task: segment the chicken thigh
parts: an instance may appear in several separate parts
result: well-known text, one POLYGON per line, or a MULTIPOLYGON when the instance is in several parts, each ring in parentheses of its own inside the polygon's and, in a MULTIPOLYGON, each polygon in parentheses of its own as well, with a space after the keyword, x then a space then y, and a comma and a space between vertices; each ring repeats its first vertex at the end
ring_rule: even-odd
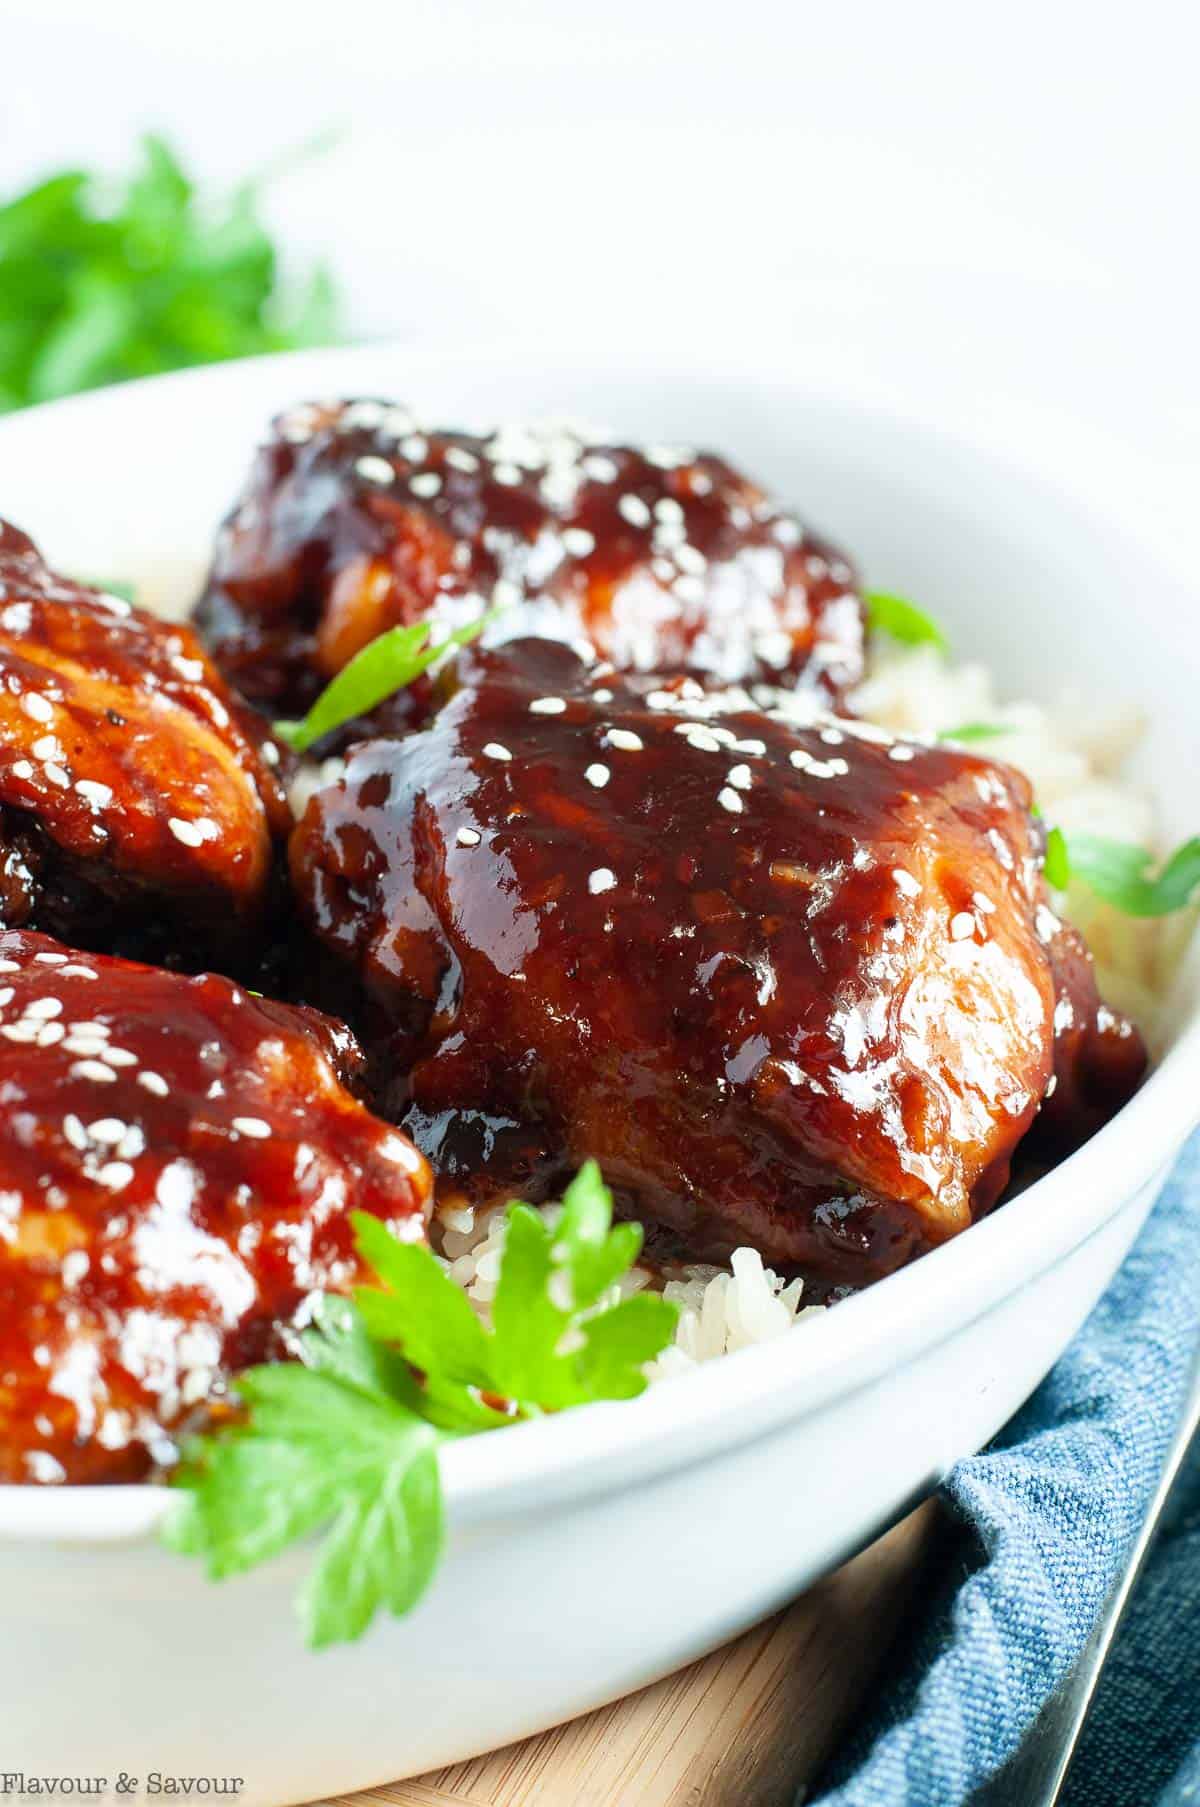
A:
POLYGON ((348 1218, 354 1208, 375 1214, 404 1238, 421 1239, 431 1191, 428 1166, 405 1135, 375 1118, 343 1085, 362 1062, 350 1033, 316 1014, 253 997, 211 974, 194 978, 68 949, 40 934, 0 932, 0 1482, 129 1481, 174 1458, 174 1432, 222 1407, 231 1377, 248 1364, 288 1353, 290 1332, 306 1322, 316 1290, 345 1291, 360 1276, 348 1218))
POLYGON ((467 659, 464 686, 424 733, 359 745, 342 780, 315 796, 291 841, 292 876, 313 929, 354 973, 386 1103, 437 1168, 443 1188, 477 1203, 512 1190, 537 1199, 588 1155, 597 1157, 626 1210, 653 1227, 659 1255, 721 1261, 740 1243, 828 1288, 864 1283, 961 1230, 998 1200, 1017 1147, 1055 1082, 1057 971, 1069 969, 1073 1017, 1092 1031, 1063 1043, 1063 1096, 1102 1096, 1113 1110, 1138 1081, 1144 1052, 1134 1030, 1099 1007, 1087 954, 1049 911, 1041 873, 1042 840, 1025 779, 1007 767, 954 749, 895 739, 868 725, 825 716, 805 727, 680 680, 667 687, 586 664, 567 647, 533 639, 467 659))
POLYGON ((0 522, 0 926, 45 929, 77 944, 196 966, 245 957, 268 908, 290 817, 274 768, 279 752, 264 736, 260 717, 236 700, 189 629, 155 619, 121 600, 54 575, 25 534, 0 522))
MULTIPOLYGON (((572 432, 506 429, 489 436, 427 430, 405 408, 369 400, 301 407, 282 417, 258 456, 247 489, 222 528, 197 622, 219 665, 244 694, 275 715, 300 715, 327 681, 379 631, 430 616, 447 630, 497 608, 489 643, 528 634, 588 643, 621 669, 695 672, 722 683, 762 680, 837 697, 862 675, 863 613, 850 564, 722 459, 686 448, 622 446, 590 442, 572 432)), ((428 711, 431 685, 424 681, 376 711, 375 726, 398 732, 428 711)))

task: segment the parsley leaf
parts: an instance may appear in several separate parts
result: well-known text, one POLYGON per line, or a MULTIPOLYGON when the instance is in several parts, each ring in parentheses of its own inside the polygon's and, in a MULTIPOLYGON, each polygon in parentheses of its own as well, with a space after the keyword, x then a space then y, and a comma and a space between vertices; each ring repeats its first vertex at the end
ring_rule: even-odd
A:
POLYGON ((1070 871, 1100 897, 1128 915, 1139 917, 1156 917, 1184 909, 1200 892, 1200 836, 1192 837, 1177 848, 1153 877, 1147 874, 1155 859, 1149 849, 1093 835, 1073 834, 1068 842, 1070 871))
POLYGON ((940 628, 932 618, 910 601, 894 594, 883 592, 865 592, 864 597, 870 627, 901 643, 909 645, 930 644, 945 652, 949 650, 948 641, 940 628))
POLYGON ((493 610, 455 631, 435 646, 427 645, 432 625, 427 620, 386 630, 361 649, 330 682, 301 721, 275 721, 272 732, 299 753, 307 751, 313 744, 355 718, 366 714, 393 693, 408 686, 443 655, 475 638, 497 613, 493 610))
POLYGON ((301 1537, 324 1536, 296 1603, 306 1639, 315 1647, 359 1637, 380 1608, 402 1615, 421 1597, 434 1575, 446 1537, 437 1452, 446 1440, 588 1401, 629 1398, 645 1388, 644 1366, 670 1344, 678 1309, 657 1294, 613 1300, 613 1291, 641 1250, 641 1230, 633 1224, 612 1225, 612 1199, 594 1162, 588 1162, 568 1188, 556 1222, 518 1203, 510 1211, 491 1329, 484 1324, 426 1246, 400 1242, 379 1220, 358 1212, 353 1219, 357 1247, 382 1284, 358 1288, 353 1300, 326 1295, 317 1302, 313 1326, 300 1338, 302 1361, 253 1367, 236 1380, 243 1417, 186 1445, 174 1483, 181 1492, 163 1532, 169 1548, 202 1559, 213 1580, 235 1575, 273 1557, 301 1537))
POLYGON ((123 379, 262 352, 330 342, 337 337, 337 307, 328 275, 319 269, 299 294, 283 290, 275 250, 259 218, 260 183, 249 183, 221 201, 201 196, 164 139, 149 135, 142 140, 139 166, 115 195, 104 181, 84 170, 61 171, 0 205, 0 412, 123 379))

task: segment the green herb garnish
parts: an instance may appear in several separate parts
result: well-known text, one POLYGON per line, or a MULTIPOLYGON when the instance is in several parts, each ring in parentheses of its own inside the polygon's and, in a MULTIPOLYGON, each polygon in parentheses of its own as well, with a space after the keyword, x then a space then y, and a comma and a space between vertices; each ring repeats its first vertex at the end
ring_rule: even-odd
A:
POLYGON ((672 1342, 678 1308, 655 1293, 615 1299, 616 1285, 638 1257, 643 1233, 634 1223, 612 1227, 612 1200, 595 1163, 588 1161, 567 1190, 555 1225, 524 1204, 512 1204, 490 1330, 479 1321, 466 1297, 424 1246, 400 1242, 375 1218, 354 1214, 356 1244, 382 1285, 357 1289, 353 1301, 325 1295, 318 1306, 316 1327, 303 1335, 303 1361, 255 1367, 237 1378, 245 1419, 190 1443, 174 1483, 182 1492, 163 1533, 170 1548, 202 1559, 213 1580, 243 1572, 312 1533, 325 1535, 296 1605, 308 1643, 319 1646, 360 1637, 380 1608, 402 1615, 421 1597, 435 1572, 445 1535, 437 1451, 445 1441, 580 1404, 633 1397, 645 1388, 644 1366, 672 1342))
POLYGON ((966 744, 985 741, 1008 734, 1013 731, 1009 725, 979 721, 969 721, 939 731, 937 737, 939 741, 966 744))
POLYGON ((1092 835, 1073 834, 1068 841, 1069 875, 1081 880, 1097 895, 1128 915, 1153 918, 1186 908, 1200 892, 1200 837, 1193 837, 1180 845, 1153 876, 1148 873, 1154 862, 1153 853, 1142 847, 1092 835))
POLYGON ((1044 876, 1048 885, 1057 890, 1065 890, 1071 879, 1071 860, 1065 836, 1059 828, 1053 827, 1047 831, 1043 867, 1044 876))
POLYGON ((285 295, 280 286, 275 249, 259 218, 259 183, 247 183, 228 198, 209 204, 201 197, 164 140, 150 135, 141 142, 141 166, 121 190, 111 194, 102 180, 84 170, 64 170, 0 205, 0 411, 133 377, 257 353, 330 342, 336 335, 336 309, 329 276, 319 269, 298 296, 285 295))
POLYGON ((949 649, 945 635, 931 617, 910 601, 894 594, 882 592, 865 592, 864 597, 869 624, 874 630, 883 632, 893 639, 908 645, 930 644, 947 653, 949 649))
POLYGON ((316 742, 355 718, 366 715, 389 696, 406 687, 446 653, 471 641, 495 618, 497 611, 492 611, 450 634, 446 639, 431 647, 427 645, 432 625, 427 621, 387 629, 362 648, 331 681, 302 720, 273 722, 273 733, 301 754, 316 742))

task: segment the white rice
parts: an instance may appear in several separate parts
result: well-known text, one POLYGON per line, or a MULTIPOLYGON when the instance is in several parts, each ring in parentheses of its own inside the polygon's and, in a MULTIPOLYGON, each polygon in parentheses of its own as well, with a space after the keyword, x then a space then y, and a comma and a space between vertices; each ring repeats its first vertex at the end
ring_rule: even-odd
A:
MULTIPOLYGON (((978 663, 955 665, 933 647, 907 648, 875 643, 866 679, 853 698, 855 712, 893 732, 932 737, 966 723, 1002 724, 1012 732, 986 740, 972 750, 1004 760, 1027 773, 1047 819, 1070 832, 1091 832, 1150 846, 1157 842, 1155 812, 1150 798, 1122 772, 1142 732, 1141 718, 1128 708, 1098 709, 1094 699, 1066 696, 1052 710, 1030 702, 997 700, 990 672, 978 663)), ((654 1382, 741 1348, 772 1339, 821 1314, 823 1307, 805 1307, 801 1280, 783 1281, 752 1248, 736 1250, 727 1269, 699 1265, 682 1268, 666 1280, 663 1291, 681 1307, 675 1342, 647 1371, 654 1382)), ((1101 991, 1111 1003, 1131 1014, 1153 1041, 1158 998, 1188 922, 1164 934, 1161 924, 1124 916, 1075 883, 1062 903, 1063 912, 1083 931, 1095 955, 1101 991)), ((504 1204, 474 1210, 453 1204, 442 1207, 433 1227, 433 1243, 482 1316, 487 1316, 496 1287, 504 1241, 504 1204)), ((293 806, 300 810, 316 789, 340 775, 342 760, 305 765, 292 787, 293 806)), ((630 1293, 655 1283, 648 1271, 635 1268, 622 1289, 630 1293)))

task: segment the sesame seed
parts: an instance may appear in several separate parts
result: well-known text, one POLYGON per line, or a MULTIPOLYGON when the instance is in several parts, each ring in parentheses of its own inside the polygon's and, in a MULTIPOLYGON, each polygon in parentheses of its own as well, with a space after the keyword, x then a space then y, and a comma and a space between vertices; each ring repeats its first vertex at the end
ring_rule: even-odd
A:
POLYGON ((171 662, 173 667, 181 677, 190 682, 197 682, 204 678, 204 665, 202 660, 189 658, 176 655, 171 662))
POLYGON ((919 881, 909 872, 903 868, 894 868, 891 873, 897 888, 902 894, 912 897, 919 895, 921 888, 919 881))
POLYGON ((54 759, 60 755, 59 743, 56 735, 52 733, 43 736, 33 743, 31 750, 35 758, 42 761, 54 759))
POLYGON ((153 1094, 160 1097, 168 1094, 169 1088, 165 1080, 156 1072, 149 1070, 143 1070, 138 1076, 138 1083, 153 1094))
POLYGON ((456 842, 459 846, 468 847, 474 847, 480 843, 481 837, 479 832, 468 827, 460 827, 456 834, 456 842))
POLYGON ((65 965, 60 969, 63 975, 94 981, 99 977, 96 971, 80 963, 70 963, 65 965))
POLYGON ((256 1139, 265 1139, 271 1135, 271 1127, 265 1120, 255 1117, 240 1116, 233 1119, 232 1126, 237 1133, 256 1139))
POLYGON ((38 1023, 21 1021, 13 1024, 7 1024, 0 1026, 0 1035, 13 1042, 22 1043, 28 1043, 35 1040, 39 1032, 38 1023))
POLYGON ((653 512, 658 521, 678 523, 684 521, 684 511, 680 503, 674 497, 662 497, 655 502, 653 512))
POLYGON ((950 923, 951 940, 958 941, 970 938, 974 934, 976 925, 974 916, 969 912, 964 911, 955 914, 950 923))
POLYGON ((734 750, 755 757, 764 757, 766 753, 766 745, 761 739, 753 738, 734 740, 732 744, 734 750))
POLYGON ((589 892, 593 895, 599 895, 615 888, 617 882, 615 874, 611 869, 604 867, 595 869, 589 874, 588 883, 589 892))
POLYGON ((674 554, 675 562, 681 571, 696 576, 702 575, 707 569, 708 560, 698 549, 688 544, 682 544, 677 547, 674 554))
POLYGON ((66 1140, 80 1152, 86 1151, 88 1147, 88 1135, 80 1119, 74 1113, 70 1113, 63 1119, 63 1132, 66 1140))
POLYGON ((10 1003, 15 995, 13 986, 6 986, 0 992, 0 1008, 10 1003))
POLYGON ((14 763, 11 769, 14 776, 22 780, 30 780, 34 775, 34 769, 31 763, 25 760, 21 760, 14 763))
POLYGON ((604 744, 618 750, 633 751, 643 750, 644 744, 639 735, 631 731, 618 728, 610 728, 603 738, 604 744))
POLYGON ((587 767, 584 775, 587 782, 597 789, 601 789, 608 783, 610 776, 610 769, 602 763, 594 762, 587 767))
POLYGON ((827 761, 817 760, 803 748, 795 748, 789 755, 789 760, 792 766, 815 778, 824 779, 847 775, 850 769, 848 764, 844 759, 835 757, 827 761))
POLYGON ((20 972, 21 968, 19 963, 5 958, 0 958, 0 972, 11 973, 15 973, 20 972))
POLYGON ((112 1046, 106 1043, 104 1050, 100 1058, 114 1068, 126 1067, 138 1064, 137 1056, 131 1051, 118 1047, 112 1046))
POLYGON ((605 704, 612 701, 613 693, 611 689, 605 688, 598 688, 592 692, 593 700, 599 703, 605 704))
POLYGON ((260 751, 264 762, 271 767, 277 767, 280 762, 280 752, 278 746, 270 740, 266 740, 262 743, 260 751))
POLYGON ((586 557, 595 549, 595 536, 585 528, 571 527, 564 530, 561 537, 565 550, 573 556, 581 558, 586 557))
POLYGON ((529 713, 539 715, 558 715, 565 712, 567 705, 563 698, 555 696, 547 696, 534 699, 529 706, 529 713))
POLYGON ((57 763, 49 762, 44 765, 45 777, 58 787, 65 789, 70 788, 71 780, 67 771, 57 763))
POLYGON ((44 723, 52 722, 54 715, 54 710, 46 698, 34 691, 23 695, 21 702, 22 709, 31 719, 44 723))
POLYGON ((508 579, 502 578, 497 580, 492 589, 491 596, 492 605, 497 608, 504 608, 513 606, 521 600, 522 591, 519 585, 508 579))
POLYGON ((71 1076, 100 1083, 115 1082, 116 1074, 110 1067, 94 1059, 87 1058, 75 1062, 69 1070, 71 1076))
POLYGON ((475 455, 462 448, 452 446, 445 451, 445 460, 446 464, 457 470, 466 473, 473 473, 479 469, 479 460, 475 455))
POLYGON ((619 468, 615 461, 606 455, 592 453, 582 459, 582 467, 586 475, 596 482, 605 483, 614 481, 619 473, 619 468))
POLYGON ((107 1188, 117 1190, 124 1188, 134 1177, 134 1169, 130 1163, 122 1160, 114 1160, 104 1164, 96 1173, 96 1179, 107 1188))
POLYGON ((61 1276, 64 1287, 70 1289, 76 1286, 86 1275, 90 1266, 89 1256, 84 1250, 76 1249, 68 1252, 63 1258, 61 1265, 61 1276))
POLYGON ((112 802, 113 792, 109 786, 95 781, 87 780, 77 780, 74 787, 77 793, 86 801, 98 808, 104 808, 112 802))
POLYGON ((419 464, 423 462, 428 454, 429 447, 427 438, 420 434, 410 434, 400 440, 400 451, 406 459, 413 463, 419 464))
POLYGON ((37 1046, 42 1047, 52 1046, 63 1040, 66 1032, 62 1024, 55 1022, 48 1022, 39 1032, 36 1039, 37 1046))
POLYGON ((727 776, 728 784, 738 790, 745 791, 751 788, 752 776, 749 766, 745 764, 739 764, 731 768, 727 776))
POLYGON ((67 964, 67 955, 54 952, 40 952, 34 956, 36 963, 54 966, 61 966, 67 964))
POLYGON ((725 786, 718 794, 718 801, 723 808, 730 813, 741 813, 743 808, 742 800, 737 791, 725 786))
POLYGON ((631 525, 638 527, 650 526, 651 518, 650 510, 644 500, 633 494, 624 494, 618 500, 617 509, 622 518, 631 525))
POLYGON ((44 997, 32 1000, 26 1005, 24 1014, 27 1018, 40 1019, 46 1019, 61 1016, 63 1009, 63 1005, 60 999, 53 997, 44 997))
POLYGON ((897 762, 911 761, 914 757, 914 749, 903 744, 897 743, 888 749, 888 758, 897 762))
POLYGON ((440 492, 442 487, 442 478, 437 472, 423 472, 411 477, 409 484, 410 491, 415 495, 421 498, 432 498, 440 492))
POLYGON ((675 594, 684 602, 697 604, 703 601, 705 596, 705 587, 699 576, 683 575, 674 580, 672 587, 675 594))
POLYGON ((721 751, 721 742, 711 733, 707 729, 694 727, 688 730, 685 735, 688 744, 695 749, 712 752, 721 751))
POLYGON ((493 476, 496 482, 508 487, 517 486, 521 481, 521 470, 516 464, 506 461, 502 461, 493 465, 493 476))
POLYGON ((372 453, 357 458, 354 467, 356 474, 366 481, 381 485, 388 485, 394 481, 395 473, 393 466, 385 459, 372 453))
POLYGON ((205 837, 196 824, 173 816, 168 822, 168 828, 178 841, 187 846, 197 848, 202 845, 205 837))
POLYGON ((485 744, 482 750, 484 756, 501 762, 511 761, 512 757, 511 751, 502 744, 494 741, 485 744))
POLYGON ((126 1132, 127 1126, 123 1120, 112 1117, 93 1121, 87 1128, 87 1135, 94 1142, 109 1145, 115 1145, 121 1141, 126 1132))

